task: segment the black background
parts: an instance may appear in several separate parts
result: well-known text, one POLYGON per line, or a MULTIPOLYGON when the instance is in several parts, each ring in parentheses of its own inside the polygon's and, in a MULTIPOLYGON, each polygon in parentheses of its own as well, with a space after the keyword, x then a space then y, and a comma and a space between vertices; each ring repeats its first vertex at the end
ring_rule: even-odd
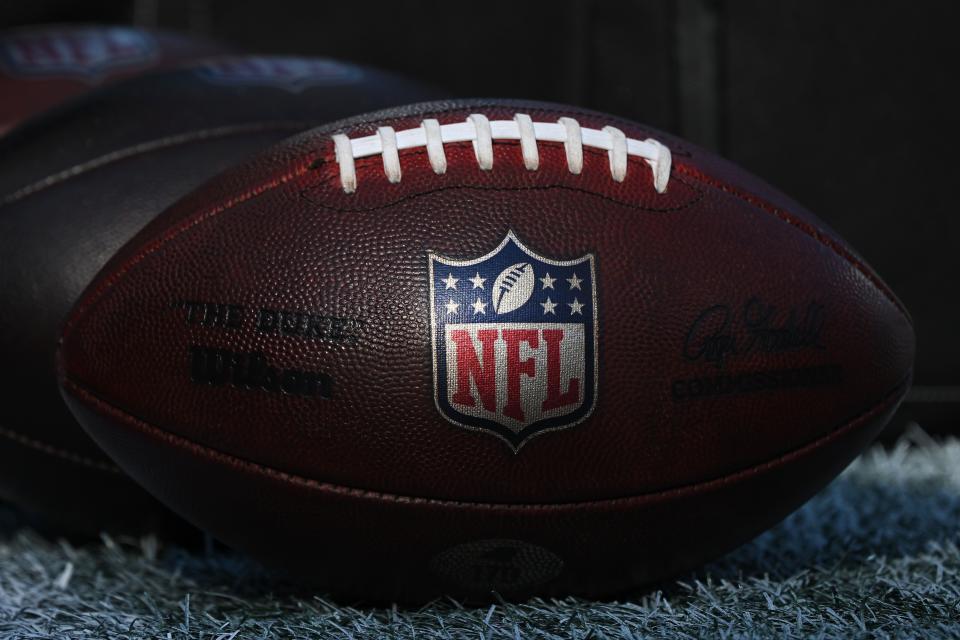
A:
POLYGON ((233 2, 226 0, 114 0, 94 2, 38 1, 0 5, 0 26, 77 21, 133 24, 185 30, 221 38, 241 51, 331 56, 388 68, 435 84, 463 97, 529 98, 571 103, 625 116, 674 132, 732 159, 798 199, 846 237, 902 297, 916 318, 919 347, 916 401, 938 391, 951 402, 937 404, 960 424, 960 289, 960 212, 951 199, 956 175, 958 36, 959 4, 950 2, 891 2, 799 0, 685 0, 453 1, 233 2))

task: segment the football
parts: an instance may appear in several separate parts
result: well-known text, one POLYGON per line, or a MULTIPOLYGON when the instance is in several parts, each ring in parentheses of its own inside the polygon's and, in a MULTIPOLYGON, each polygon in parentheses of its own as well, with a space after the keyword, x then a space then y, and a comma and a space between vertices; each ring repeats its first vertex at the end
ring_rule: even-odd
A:
POLYGON ((534 283, 534 269, 529 263, 518 263, 505 268, 497 277, 492 288, 492 302, 494 310, 498 313, 507 313, 518 308, 527 302, 533 293, 534 283))
POLYGON ((910 383, 915 341, 909 314, 877 274, 811 213, 739 168, 670 135, 609 115, 553 104, 485 100, 425 103, 356 117, 300 134, 203 186, 158 217, 113 257, 78 301, 64 326, 57 361, 64 397, 87 430, 120 466, 178 513, 238 549, 340 593, 415 601, 445 593, 465 596, 604 595, 682 573, 750 539, 790 513, 838 474, 878 434, 910 383))
POLYGON ((122 81, 78 98, 69 105, 20 126, 0 141, 0 360, 0 497, 58 525, 82 531, 153 527, 159 510, 151 498, 119 471, 79 427, 60 398, 53 364, 59 330, 69 308, 107 259, 149 220, 208 178, 284 138, 315 125, 376 108, 440 96, 439 91, 392 74, 331 59, 243 56, 218 58, 122 81))
POLYGON ((226 53, 225 47, 204 39, 176 33, 119 26, 74 25, 46 25, 0 31, 0 127, 0 135, 20 122, 72 97, 119 79, 148 71, 170 67, 201 58, 226 53))

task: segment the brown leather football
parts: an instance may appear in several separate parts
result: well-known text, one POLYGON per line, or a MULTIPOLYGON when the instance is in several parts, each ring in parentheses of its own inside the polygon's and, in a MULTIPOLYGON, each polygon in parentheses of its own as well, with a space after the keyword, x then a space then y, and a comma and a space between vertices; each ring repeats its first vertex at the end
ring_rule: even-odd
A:
POLYGON ((144 72, 178 65, 188 61, 226 52, 225 47, 203 39, 176 33, 119 26, 83 25, 46 25, 0 31, 0 135, 22 121, 60 103, 73 96, 85 93, 115 80, 144 72))
POLYGON ((605 594, 682 572, 734 547, 780 520, 832 479, 871 441, 908 389, 915 347, 910 317, 885 284, 843 241, 797 204, 736 167, 671 136, 605 114, 557 105, 489 100, 427 103, 355 118, 301 134, 201 188, 156 219, 109 263, 74 308, 63 330, 59 361, 64 396, 88 431, 120 465, 169 506, 228 543, 339 592, 408 600, 440 594, 605 594))
POLYGON ((228 56, 127 79, 73 100, 70 104, 24 124, 0 140, 0 460, 0 497, 59 527, 86 532, 151 530, 174 519, 115 466, 78 425, 60 398, 54 366, 57 339, 68 311, 107 260, 150 220, 205 181, 295 133, 353 114, 447 94, 395 74, 331 59, 269 56, 228 56))

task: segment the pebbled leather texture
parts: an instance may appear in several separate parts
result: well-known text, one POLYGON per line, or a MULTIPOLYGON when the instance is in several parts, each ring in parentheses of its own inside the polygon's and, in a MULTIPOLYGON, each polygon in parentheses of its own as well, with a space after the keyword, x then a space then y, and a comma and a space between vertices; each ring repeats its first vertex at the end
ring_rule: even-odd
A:
POLYGON ((674 574, 743 542, 789 513, 839 472, 875 435, 907 389, 915 347, 908 313, 874 272, 809 212, 735 167, 670 136, 607 115, 556 105, 488 100, 421 104, 352 119, 299 135, 198 190, 159 217, 114 257, 79 301, 64 328, 59 361, 65 396, 89 432, 127 471, 179 513, 239 548, 348 593, 417 599, 440 593, 601 594, 674 574), (596 406, 581 423, 537 436, 516 451, 488 432, 465 429, 444 418, 434 395, 428 255, 475 259, 497 247, 510 231, 539 254, 560 262, 591 254, 595 257, 598 348, 596 406), (625 182, 612 181, 606 151, 585 149, 582 175, 570 175, 561 143, 539 143, 540 169, 524 169, 518 141, 495 141, 493 170, 480 171, 471 143, 446 144, 447 173, 435 175, 422 148, 400 151, 402 180, 390 185, 379 157, 357 160, 357 194, 343 193, 330 135, 339 132, 358 138, 388 124, 398 130, 416 127, 424 117, 460 123, 476 111, 495 121, 525 112, 538 122, 573 116, 585 127, 619 126, 631 139, 656 138, 672 149, 675 163, 666 195, 655 194, 648 165, 632 157, 625 182), (190 347, 198 345, 261 355, 280 371, 324 372, 332 380, 325 398, 192 381, 190 347), (255 312, 266 307, 355 322, 351 340, 258 331, 255 312), (802 371, 824 373, 816 382, 734 387, 736 392, 689 393, 717 381, 802 371), (184 300, 242 307, 231 326, 187 321, 184 300), (707 312, 729 318, 696 324, 707 312))
POLYGON ((201 38, 163 31, 93 25, 45 25, 41 27, 18 28, 0 32, 0 122, 0 135, 27 120, 74 97, 127 77, 186 64, 199 59, 228 53, 229 47, 201 38))
POLYGON ((0 497, 66 526, 93 533, 103 528, 148 528, 168 519, 152 499, 125 477, 81 430, 59 397, 53 364, 58 332, 67 312, 104 263, 150 219, 204 181, 262 149, 304 129, 360 111, 439 95, 439 91, 381 71, 330 61, 288 58, 231 57, 127 80, 91 94, 23 126, 0 141, 0 352, 4 360, 0 379, 0 497))

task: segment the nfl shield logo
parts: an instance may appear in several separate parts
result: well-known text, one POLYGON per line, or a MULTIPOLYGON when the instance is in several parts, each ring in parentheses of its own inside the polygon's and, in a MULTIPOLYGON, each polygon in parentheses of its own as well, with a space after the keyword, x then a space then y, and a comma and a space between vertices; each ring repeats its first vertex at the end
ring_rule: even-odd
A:
POLYGON ((555 260, 533 253, 511 231, 495 250, 476 259, 456 260, 430 253, 429 262, 435 400, 439 411, 448 420, 462 427, 494 433, 517 451, 529 440, 540 433, 571 427, 587 418, 595 405, 597 381, 597 315, 594 255, 588 254, 572 260, 555 260))
POLYGON ((67 31, 26 31, 7 38, 0 50, 0 63, 14 76, 52 76, 71 77, 93 83, 99 82, 104 74, 113 69, 146 64, 157 57, 157 47, 150 35, 140 31, 121 27, 76 29, 67 31))

